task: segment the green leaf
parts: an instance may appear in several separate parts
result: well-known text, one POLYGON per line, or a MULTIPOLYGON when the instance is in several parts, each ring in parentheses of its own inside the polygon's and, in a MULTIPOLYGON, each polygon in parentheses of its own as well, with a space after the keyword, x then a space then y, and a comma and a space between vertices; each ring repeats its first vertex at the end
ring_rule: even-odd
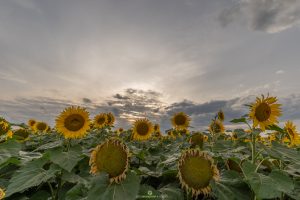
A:
POLYGON ((214 194, 217 198, 219 200, 239 200, 241 199, 248 200, 252 199, 252 195, 247 184, 243 181, 238 173, 234 171, 225 171, 223 175, 222 173, 221 179, 219 182, 213 181, 211 183, 212 189, 214 194))
POLYGON ((47 163, 48 159, 49 158, 43 157, 42 158, 34 160, 28 163, 14 174, 10 181, 10 183, 7 188, 6 195, 7 197, 15 193, 24 191, 24 190, 32 187, 37 186, 47 181, 51 178, 55 177, 55 174, 59 171, 57 167, 52 165, 50 167, 48 170, 43 169, 43 166, 47 163))
POLYGON ((49 198, 50 197, 52 196, 46 191, 44 190, 40 190, 38 191, 34 194, 34 195, 30 197, 30 200, 39 200, 43 199, 45 200, 49 198))
POLYGON ((281 133, 284 133, 284 130, 278 126, 274 124, 267 127, 268 130, 272 130, 277 131, 281 133))
POLYGON ((76 185, 67 192, 65 198, 67 200, 82 200, 86 199, 87 188, 85 188, 83 184, 78 184, 76 185))
POLYGON ((106 200, 108 199, 113 200, 136 199, 137 196, 139 191, 140 186, 140 182, 139 178, 135 173, 131 172, 130 171, 127 175, 125 180, 124 180, 119 184, 114 183, 110 185, 109 184, 108 177, 107 175, 103 173, 101 174, 93 180, 93 183, 91 188, 89 191, 88 196, 88 200, 106 200))
POLYGON ((292 192, 294 188, 294 184, 292 179, 288 176, 288 174, 282 171, 278 170, 273 170, 269 175, 269 176, 273 181, 276 185, 277 190, 282 192, 284 193, 288 193, 292 192))
POLYGON ((48 152, 50 156, 50 160, 54 163, 58 165, 69 172, 75 167, 79 160, 80 160, 84 157, 81 157, 82 153, 82 150, 80 146, 78 145, 70 148, 68 152, 65 152, 61 149, 63 148, 59 148, 47 151, 48 152))
POLYGON ((239 118, 231 120, 230 122, 235 123, 247 123, 246 118, 244 117, 240 118, 239 118))
POLYGON ((181 190, 177 185, 177 187, 170 185, 168 185, 164 187, 159 190, 161 193, 161 198, 165 200, 179 200, 184 199, 184 195, 183 190, 181 190))
POLYGON ((58 147, 61 147, 63 143, 63 141, 61 140, 56 140, 58 141, 51 142, 40 146, 36 149, 33 151, 37 151, 50 149, 58 147))
POLYGON ((258 173, 255 172, 256 166, 248 161, 245 161, 242 165, 242 167, 243 173, 246 179, 246 180, 251 187, 258 199, 270 199, 280 197, 281 193, 281 192, 278 191, 276 187, 276 183, 269 177, 265 175, 258 173))
POLYGON ((156 190, 152 187, 148 185, 141 185, 140 188, 139 192, 137 196, 137 200, 150 199, 159 199, 161 196, 160 192, 156 190))
POLYGON ((19 153, 19 152, 21 149, 22 145, 14 140, 8 140, 5 142, 0 144, 0 165, 1 165, 7 161, 11 158, 14 157, 18 157, 19 153))

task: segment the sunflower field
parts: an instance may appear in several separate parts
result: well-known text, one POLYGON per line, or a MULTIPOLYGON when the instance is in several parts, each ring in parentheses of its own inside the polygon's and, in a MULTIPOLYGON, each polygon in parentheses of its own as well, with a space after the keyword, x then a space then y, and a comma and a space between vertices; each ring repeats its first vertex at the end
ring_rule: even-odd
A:
POLYGON ((237 119, 232 119, 231 123, 237 127, 248 127, 229 130, 223 125, 226 114, 220 110, 208 125, 207 130, 191 131, 190 123, 191 119, 185 112, 174 113, 170 121, 173 128, 162 134, 159 124, 153 124, 150 120, 145 118, 136 120, 128 130, 114 126, 115 118, 112 113, 100 113, 91 119, 89 113, 82 107, 74 106, 66 108, 56 119, 55 127, 51 127, 46 123, 31 118, 27 124, 13 124, 0 117, 0 199, 17 200, 133 200, 161 199, 176 200, 207 199, 230 200, 281 199, 279 200, 300 199, 300 137, 295 126, 292 121, 287 121, 281 128, 278 124, 278 117, 282 114, 281 107, 276 97, 262 96, 248 105, 249 112, 237 119))

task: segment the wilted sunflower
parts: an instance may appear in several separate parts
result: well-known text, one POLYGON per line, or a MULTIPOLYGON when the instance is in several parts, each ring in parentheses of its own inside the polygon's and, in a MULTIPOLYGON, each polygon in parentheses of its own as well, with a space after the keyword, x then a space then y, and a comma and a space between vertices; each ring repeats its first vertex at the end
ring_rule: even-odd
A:
POLYGON ((29 119, 28 122, 28 126, 33 129, 34 125, 36 122, 37 121, 33 119, 29 119))
POLYGON ((174 114, 172 118, 171 117, 171 122, 174 128, 178 130, 180 130, 188 128, 190 121, 189 115, 188 117, 184 112, 180 112, 175 114, 174 114))
POLYGON ((198 146, 202 149, 203 148, 204 140, 204 136, 203 134, 199 132, 194 132, 196 133, 192 133, 194 134, 190 137, 189 142, 191 144, 191 148, 196 148, 194 147, 198 146))
POLYGON ((84 108, 71 106, 73 107, 66 108, 61 114, 60 114, 56 120, 56 128, 60 133, 64 135, 65 138, 81 138, 85 136, 90 128, 90 125, 89 114, 84 108))
POLYGON ((253 124, 254 128, 258 126, 259 126, 262 131, 265 131, 266 127, 273 124, 278 123, 277 117, 278 118, 281 114, 281 110, 280 108, 281 104, 276 104, 277 100, 276 97, 267 97, 265 98, 262 94, 262 98, 256 97, 256 102, 251 105, 250 109, 249 118, 253 120, 253 124))
POLYGON ((183 152, 179 160, 178 165, 178 175, 180 182, 182 188, 186 190, 186 192, 191 192, 193 196, 197 198, 201 193, 206 196, 211 192, 211 188, 209 184, 211 180, 219 181, 219 172, 217 168, 213 163, 213 159, 206 153, 201 151, 198 149, 191 149, 183 152))
POLYGON ((108 113, 106 113, 107 119, 107 123, 105 123, 109 126, 113 126, 114 122, 115 122, 115 118, 113 114, 110 112, 108 113))
POLYGON ((36 122, 33 127, 33 130, 36 132, 45 132, 43 133, 47 132, 48 128, 48 127, 47 123, 43 122, 36 122))
POLYGON ((221 110, 220 110, 217 115, 218 119, 222 122, 224 121, 225 117, 224 112, 221 110))
POLYGON ((146 140, 150 138, 153 132, 153 126, 151 122, 147 119, 139 119, 135 121, 133 125, 133 139, 138 140, 146 140))
POLYGON ((290 146, 299 145, 300 143, 300 137, 296 129, 296 127, 293 123, 292 121, 287 121, 285 124, 284 130, 287 132, 288 136, 287 138, 289 139, 290 145, 290 146))
POLYGON ((94 119, 94 122, 93 123, 95 128, 102 128, 106 126, 107 122, 107 118, 108 118, 106 113, 101 113, 97 115, 96 115, 94 119))
POLYGON ((122 180, 126 178, 126 173, 128 169, 129 163, 129 151, 127 147, 124 143, 117 139, 113 138, 110 139, 97 146, 92 152, 89 163, 91 167, 90 173, 94 174, 98 174, 96 173, 104 172, 108 173, 110 180, 111 183, 114 182, 118 183, 122 181, 122 180))
POLYGON ((4 199, 5 195, 5 191, 1 188, 0 189, 0 200, 4 199))
POLYGON ((225 130, 224 126, 222 122, 218 120, 212 120, 211 124, 209 126, 209 130, 212 134, 219 133, 223 133, 225 130))

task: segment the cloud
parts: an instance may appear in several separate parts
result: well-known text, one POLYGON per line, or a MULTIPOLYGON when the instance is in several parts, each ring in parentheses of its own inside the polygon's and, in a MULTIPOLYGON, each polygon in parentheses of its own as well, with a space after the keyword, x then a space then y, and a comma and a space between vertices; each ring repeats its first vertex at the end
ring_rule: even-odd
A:
MULTIPOLYGON (((240 117, 248 112, 248 107, 243 105, 248 104, 255 100, 255 96, 248 96, 241 98, 235 98, 227 100, 217 100, 201 103, 194 102, 189 100, 184 100, 180 102, 173 103, 169 105, 161 101, 163 94, 150 90, 125 89, 123 93, 118 93, 100 104, 87 99, 77 102, 73 102, 51 98, 39 97, 29 99, 27 98, 18 98, 13 101, 0 100, 0 113, 8 120, 15 123, 27 122, 28 119, 33 118, 38 120, 47 122, 53 126, 56 118, 64 108, 73 105, 85 106, 90 113, 91 118, 101 112, 112 112, 116 117, 116 127, 120 127, 129 128, 134 120, 140 118, 148 118, 154 123, 160 123, 162 130, 167 130, 171 128, 170 119, 175 112, 185 112, 192 118, 191 122, 192 130, 205 130, 218 111, 221 109, 225 112, 225 125, 229 128, 233 127, 229 120, 240 117)), ((283 98, 279 98, 279 103, 283 104, 283 114, 280 118, 281 124, 288 120, 292 120, 296 122, 300 122, 300 94, 293 94, 283 98)))
POLYGON ((275 74, 282 74, 286 72, 283 70, 279 70, 275 72, 277 73, 275 74))
POLYGON ((245 20, 248 25, 252 30, 263 31, 269 33, 276 33, 287 29, 299 24, 300 20, 300 2, 297 0, 242 0, 230 7, 222 10, 218 18, 221 25, 224 27, 235 21, 241 21, 245 20))

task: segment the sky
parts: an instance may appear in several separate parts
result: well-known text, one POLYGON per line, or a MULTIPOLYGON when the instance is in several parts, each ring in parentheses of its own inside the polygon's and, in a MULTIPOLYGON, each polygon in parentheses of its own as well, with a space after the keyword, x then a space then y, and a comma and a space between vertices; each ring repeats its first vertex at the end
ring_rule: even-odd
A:
POLYGON ((86 107, 93 116, 100 112, 113 112, 117 117, 117 126, 129 126, 136 118, 147 117, 156 123, 161 123, 164 129, 170 128, 169 117, 182 110, 191 116, 193 128, 204 128, 219 109, 223 109, 229 126, 229 120, 249 112, 242 104, 253 102, 256 96, 269 93, 273 96, 277 96, 283 105, 283 115, 279 121, 293 120, 300 125, 300 83, 298 79, 300 72, 299 61, 300 43, 300 0, 118 0, 53 0, 49 1, 29 0, 2 0, 0 6, 0 115, 13 122, 26 122, 30 117, 45 121, 53 125, 55 117, 67 106, 78 105, 86 107))

